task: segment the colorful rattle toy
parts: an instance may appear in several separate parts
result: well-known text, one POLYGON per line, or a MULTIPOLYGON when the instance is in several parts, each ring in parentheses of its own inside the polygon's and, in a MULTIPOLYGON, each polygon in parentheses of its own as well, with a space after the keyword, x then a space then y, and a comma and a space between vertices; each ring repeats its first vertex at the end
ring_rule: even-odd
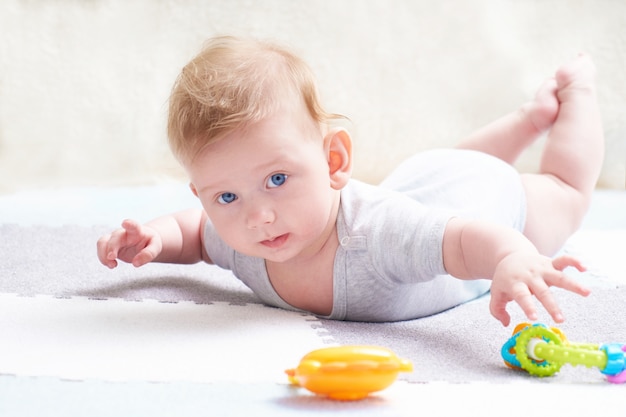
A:
POLYGON ((336 400, 358 400, 367 397, 370 393, 383 390, 393 383, 399 372, 409 372, 414 369, 410 361, 398 358, 393 352, 387 349, 373 346, 343 346, 319 349, 311 352, 302 358, 297 368, 285 371, 293 385, 301 386, 318 395, 323 395, 336 400))
POLYGON ((506 365, 512 368, 525 370, 532 375, 543 377, 552 375, 558 372, 563 364, 580 365, 599 368, 600 372, 606 375, 609 382, 614 383, 626 383, 626 345, 615 343, 599 345, 569 342, 561 330, 554 328, 549 328, 542 324, 536 324, 522 323, 516 327, 511 338, 503 345, 501 353, 506 365))

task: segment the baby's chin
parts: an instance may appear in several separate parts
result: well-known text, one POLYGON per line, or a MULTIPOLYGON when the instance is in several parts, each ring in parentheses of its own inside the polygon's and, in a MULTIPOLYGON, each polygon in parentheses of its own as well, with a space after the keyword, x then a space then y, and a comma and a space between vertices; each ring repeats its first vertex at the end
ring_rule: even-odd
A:
POLYGON ((239 249, 232 247, 235 251, 249 257, 260 258, 266 261, 274 263, 284 263, 289 261, 293 259, 295 255, 291 251, 283 250, 273 250, 263 247, 252 249, 248 247, 239 249))
POLYGON ((281 253, 279 254, 272 254, 268 256, 262 256, 262 258, 269 262, 276 263, 285 263, 293 259, 293 257, 291 254, 281 253))

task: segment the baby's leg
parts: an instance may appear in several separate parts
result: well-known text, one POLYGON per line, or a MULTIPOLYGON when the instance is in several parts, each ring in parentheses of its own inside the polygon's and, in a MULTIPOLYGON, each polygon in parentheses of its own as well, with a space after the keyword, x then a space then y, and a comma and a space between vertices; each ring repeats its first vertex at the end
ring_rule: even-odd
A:
POLYGON ((555 121, 559 107, 559 103, 556 96, 557 84, 555 79, 549 79, 541 86, 533 100, 525 104, 521 108, 498 119, 475 132, 458 144, 456 148, 475 150, 490 154, 512 164, 526 148, 549 129, 555 121))
POLYGON ((539 174, 521 174, 527 196, 527 220, 524 232, 543 254, 551 255, 558 251, 569 236, 577 230, 586 212, 601 169, 604 155, 604 141, 601 117, 595 94, 595 68, 590 58, 583 55, 561 67, 556 73, 557 95, 560 105, 558 115, 547 138, 541 161, 539 174))

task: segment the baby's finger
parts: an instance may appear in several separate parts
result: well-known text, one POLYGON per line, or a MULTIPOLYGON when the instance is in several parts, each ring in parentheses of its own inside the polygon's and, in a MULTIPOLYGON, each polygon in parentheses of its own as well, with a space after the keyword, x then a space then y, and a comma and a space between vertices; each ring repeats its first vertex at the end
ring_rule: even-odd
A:
POLYGON ((534 321, 538 318, 536 309, 532 294, 529 288, 525 285, 521 286, 521 284, 516 290, 512 297, 515 302, 519 305, 526 316, 529 320, 534 321))
POLYGON ((564 318, 560 308, 554 297, 547 284, 543 284, 538 288, 533 290, 534 295, 543 306, 547 312, 548 312, 555 322, 560 323, 564 322, 564 318))
POLYGON ((134 242, 141 239, 141 225, 137 222, 131 219, 127 219, 122 222, 122 227, 126 232, 127 240, 130 242, 134 242))
POLYGON ((582 272, 586 271, 586 267, 578 259, 568 255, 563 255, 552 260, 552 264, 555 269, 562 271, 566 268, 571 266, 582 272))
MULTIPOLYGON (((119 255, 119 251, 128 246, 127 233, 125 229, 121 228, 111 233, 110 237, 107 242, 106 249, 104 255, 109 260, 116 260, 119 255)), ((117 262, 114 264, 117 265, 117 262)))
POLYGON ((492 294, 490 305, 490 311, 493 317, 500 321, 505 327, 509 325, 510 321, 510 316, 506 309, 507 302, 504 300, 498 300, 498 297, 492 294))
POLYGON ((111 237, 110 234, 102 237, 97 241, 97 254, 98 258, 102 264, 110 268, 115 268, 117 265, 116 257, 115 254, 111 260, 109 245, 111 237))
POLYGON ((134 257, 132 261, 132 266, 139 267, 153 261, 160 252, 160 247, 153 241, 152 241, 134 257))
POLYGON ((547 273, 544 278, 547 285, 561 288, 571 292, 573 292, 582 296, 586 296, 590 294, 591 290, 580 283, 576 280, 567 276, 565 273, 559 271, 555 271, 552 273, 547 273))

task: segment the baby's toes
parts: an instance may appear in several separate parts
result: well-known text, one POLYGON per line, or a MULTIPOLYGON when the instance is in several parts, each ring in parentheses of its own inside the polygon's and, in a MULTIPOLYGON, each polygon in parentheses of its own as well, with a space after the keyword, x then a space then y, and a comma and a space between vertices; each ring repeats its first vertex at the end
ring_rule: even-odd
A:
POLYGON ((595 66, 590 56, 585 54, 579 54, 576 58, 562 65, 557 71, 555 76, 558 86, 559 92, 568 88, 587 89, 593 89, 595 82, 595 66))

